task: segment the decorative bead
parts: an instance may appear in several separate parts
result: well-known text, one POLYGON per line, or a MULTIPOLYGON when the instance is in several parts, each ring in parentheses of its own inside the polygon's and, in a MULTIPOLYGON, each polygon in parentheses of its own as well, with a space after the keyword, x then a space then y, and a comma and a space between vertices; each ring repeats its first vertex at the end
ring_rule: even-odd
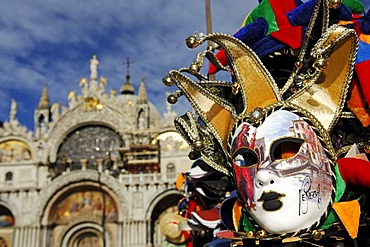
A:
POLYGON ((316 51, 317 54, 322 54, 323 50, 322 48, 318 48, 316 51))
POLYGON ((254 110, 253 114, 252 112, 253 118, 258 119, 262 117, 262 114, 260 110, 254 110))
POLYGON ((267 232, 263 230, 259 230, 258 232, 257 230, 257 237, 260 238, 264 238, 268 236, 267 232))
POLYGON ((290 87, 290 92, 294 94, 295 93, 298 91, 296 87, 292 87, 291 89, 290 87))
POLYGON ((238 94, 238 93, 240 89, 240 84, 236 82, 232 84, 232 92, 234 95, 238 94))
POLYGON ((255 233, 252 231, 248 231, 245 236, 247 238, 255 238, 255 233))
POLYGON ((303 65, 304 64, 300 61, 296 61, 298 62, 295 62, 295 66, 297 69, 301 69, 303 65))
POLYGON ((174 83, 170 76, 168 75, 162 79, 162 82, 167 86, 172 86, 174 83))
POLYGON ((338 9, 341 5, 342 4, 342 0, 330 0, 329 4, 330 8, 334 9, 338 9))
POLYGON ((309 85, 311 81, 308 79, 307 79, 303 81, 302 84, 304 86, 305 86, 309 85))
POLYGON ((370 144, 366 145, 365 145, 364 149, 365 153, 370 154, 370 144))

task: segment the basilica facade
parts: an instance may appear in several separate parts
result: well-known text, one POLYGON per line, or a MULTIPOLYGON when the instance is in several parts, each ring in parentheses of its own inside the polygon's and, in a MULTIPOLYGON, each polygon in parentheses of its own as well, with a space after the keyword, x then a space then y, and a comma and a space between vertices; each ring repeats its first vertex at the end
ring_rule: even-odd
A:
MULTIPOLYGON (((97 57, 93 56, 90 62, 90 76, 80 80, 81 92, 69 92, 67 105, 51 104, 47 86, 40 93, 40 101, 34 112, 34 130, 29 130, 18 121, 16 98, 12 102, 9 117, 0 128, 0 246, 67 246, 105 246, 109 247, 134 246, 160 246, 169 243, 160 229, 159 223, 161 218, 176 211, 178 203, 182 196, 176 188, 176 180, 178 173, 189 168, 191 164, 188 158, 189 148, 173 127, 173 120, 176 115, 168 104, 163 117, 148 99, 144 80, 137 85, 130 81, 129 72, 119 91, 106 92, 107 80, 103 77, 99 78, 97 71, 98 63, 97 57)), ((181 241, 173 240, 171 244, 181 245, 181 241)))

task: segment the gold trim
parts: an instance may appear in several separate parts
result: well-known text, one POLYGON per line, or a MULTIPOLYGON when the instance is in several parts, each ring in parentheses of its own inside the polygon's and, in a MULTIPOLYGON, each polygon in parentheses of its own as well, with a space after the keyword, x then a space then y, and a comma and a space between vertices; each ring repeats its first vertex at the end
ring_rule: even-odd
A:
POLYGON ((326 130, 330 132, 339 118, 343 109, 350 83, 352 78, 353 70, 358 44, 355 32, 336 25, 330 28, 317 43, 311 51, 312 56, 316 58, 323 58, 327 60, 328 66, 321 71, 317 71, 313 77, 306 86, 299 91, 287 100, 295 104, 300 106, 309 111, 318 118, 326 130))

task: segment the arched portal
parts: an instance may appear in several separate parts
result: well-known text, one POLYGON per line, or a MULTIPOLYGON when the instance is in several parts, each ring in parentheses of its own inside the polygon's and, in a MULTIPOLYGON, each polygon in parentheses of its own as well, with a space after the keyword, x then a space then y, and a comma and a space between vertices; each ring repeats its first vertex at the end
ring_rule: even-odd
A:
POLYGON ((68 242, 68 246, 72 247, 76 246, 77 247, 99 247, 104 245, 104 241, 100 233, 95 230, 96 229, 91 229, 85 228, 84 230, 79 232, 68 242))
POLYGON ((110 238, 107 230, 100 225, 96 223, 92 222, 86 222, 84 223, 76 224, 69 228, 65 233, 61 242, 61 247, 95 247, 110 246, 110 238))
MULTIPOLYGON (((154 246, 165 245, 164 241, 169 240, 165 238, 165 233, 161 232, 160 226, 160 222, 163 217, 166 217, 167 214, 172 214, 177 212, 177 206, 182 196, 178 191, 170 191, 164 195, 157 198, 158 199, 154 202, 154 206, 151 212, 150 219, 150 223, 149 230, 150 228, 149 242, 154 246)), ((175 239, 171 239, 172 242, 173 240, 173 244, 181 245, 183 240, 181 237, 175 239)))
POLYGON ((44 212, 42 222, 47 228, 46 241, 52 245, 58 247, 62 246, 66 247, 101 246, 115 246, 115 236, 109 232, 114 232, 117 228, 117 224, 121 207, 117 203, 117 198, 112 194, 110 190, 104 186, 101 187, 94 183, 85 181, 70 185, 62 189, 51 198, 44 212))
POLYGON ((8 247, 8 243, 7 242, 3 237, 0 237, 0 247, 8 247))
POLYGON ((12 240, 14 236, 13 232, 14 232, 13 228, 15 225, 15 218, 13 214, 9 208, 7 207, 10 205, 4 206, 6 205, 0 205, 0 247, 8 247, 12 246, 12 240))
POLYGON ((0 227, 7 227, 14 226, 15 224, 15 219, 13 215, 9 209, 1 205, 0 206, 0 227))

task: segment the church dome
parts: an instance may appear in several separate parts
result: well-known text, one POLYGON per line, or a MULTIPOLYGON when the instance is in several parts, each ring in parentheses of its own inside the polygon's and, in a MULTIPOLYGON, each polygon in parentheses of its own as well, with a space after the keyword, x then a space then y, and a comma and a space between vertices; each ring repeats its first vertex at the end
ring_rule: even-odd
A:
POLYGON ((133 94, 135 93, 135 89, 133 85, 131 84, 130 80, 130 76, 126 76, 126 82, 121 86, 120 91, 121 94, 133 94))

